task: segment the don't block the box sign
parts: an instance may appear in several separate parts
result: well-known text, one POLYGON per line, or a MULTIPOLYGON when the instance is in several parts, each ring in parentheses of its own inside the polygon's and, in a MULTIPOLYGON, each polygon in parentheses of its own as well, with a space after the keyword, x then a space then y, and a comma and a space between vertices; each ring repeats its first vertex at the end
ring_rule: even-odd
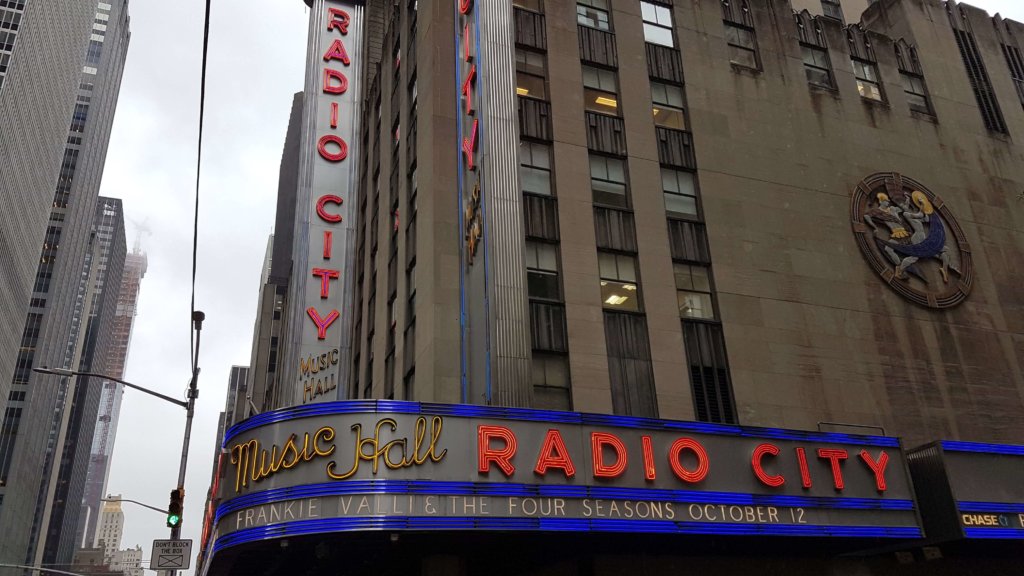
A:
POLYGON ((222 478, 217 523, 217 548, 272 537, 294 528, 326 532, 358 530, 556 530, 914 538, 922 535, 902 448, 896 438, 802 432, 547 411, 385 401, 356 401, 327 403, 261 414, 228 431, 224 447, 229 461, 222 478))

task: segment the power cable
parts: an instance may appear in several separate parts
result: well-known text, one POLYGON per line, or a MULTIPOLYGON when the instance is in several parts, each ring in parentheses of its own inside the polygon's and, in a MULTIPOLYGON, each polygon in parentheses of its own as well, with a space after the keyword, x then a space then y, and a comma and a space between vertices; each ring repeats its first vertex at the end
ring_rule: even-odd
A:
POLYGON ((196 185, 194 217, 192 267, 191 292, 191 309, 189 330, 190 334, 190 356, 191 362, 190 367, 193 371, 196 364, 195 351, 195 334, 192 322, 196 309, 195 305, 197 268, 199 222, 200 192, 200 183, 202 151, 207 72, 210 25, 210 19, 212 0, 206 0, 201 72, 199 122, 197 154, 196 185))

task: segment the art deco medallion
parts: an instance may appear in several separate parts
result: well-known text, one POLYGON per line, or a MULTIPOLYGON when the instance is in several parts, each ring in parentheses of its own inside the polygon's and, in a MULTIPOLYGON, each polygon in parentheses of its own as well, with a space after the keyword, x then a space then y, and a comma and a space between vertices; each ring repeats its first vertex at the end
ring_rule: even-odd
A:
POLYGON ((852 228, 858 245, 869 264, 891 288, 904 297, 920 305, 935 309, 951 308, 965 300, 970 292, 973 279, 971 251, 961 228, 952 213, 942 200, 917 181, 896 173, 877 173, 865 179, 854 190, 851 203, 852 228))

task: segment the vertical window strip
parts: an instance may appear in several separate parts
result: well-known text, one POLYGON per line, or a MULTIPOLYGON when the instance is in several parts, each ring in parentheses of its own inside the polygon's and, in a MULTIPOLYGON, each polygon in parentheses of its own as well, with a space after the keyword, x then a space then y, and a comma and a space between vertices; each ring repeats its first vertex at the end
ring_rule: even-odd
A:
POLYGON ((997 100, 992 84, 973 34, 969 31, 962 29, 951 9, 950 18, 957 44, 986 127, 989 131, 1008 134, 1008 129, 997 100))
POLYGON ((1024 106, 1024 57, 1018 47, 1003 43, 1002 49, 1008 65, 1021 104, 1024 106))

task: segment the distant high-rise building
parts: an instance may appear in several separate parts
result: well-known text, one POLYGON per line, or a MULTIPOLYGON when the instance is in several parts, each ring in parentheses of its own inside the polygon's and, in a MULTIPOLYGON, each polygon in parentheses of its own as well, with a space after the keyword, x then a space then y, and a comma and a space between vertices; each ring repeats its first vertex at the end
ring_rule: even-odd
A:
MULTIPOLYGON (((76 100, 96 10, 95 4, 81 0, 14 0, 0 3, 0 168, 0 405, 8 398, 38 264, 39 248, 47 232, 47 220, 51 213, 52 192, 57 184, 76 100)), ((6 543, 0 543, 0 558, 5 558, 6 543)))
MULTIPOLYGON (((124 387, 119 383, 104 381, 102 386, 99 410, 92 446, 77 536, 78 546, 85 547, 95 546, 96 531, 101 500, 106 491, 124 387)), ((105 354, 105 369, 103 373, 116 378, 123 378, 126 365, 142 279, 148 269, 148 259, 137 240, 134 249, 126 256, 109 345, 105 354)))
POLYGON ((282 405, 282 393, 291 398, 291 388, 282 385, 283 381, 291 382, 294 375, 281 371, 287 339, 284 335, 288 313, 287 299, 291 275, 298 179, 299 151, 304 94, 300 92, 294 96, 286 134, 280 169, 274 234, 269 239, 260 282, 258 307, 254 331, 246 402, 239 405, 235 420, 241 420, 251 415, 253 405, 260 412, 282 405))
MULTIPOLYGON (((7 175, 33 171, 47 155, 42 148, 29 159, 11 156, 33 148, 3 135, 12 103, 8 102, 8 90, 18 91, 10 73, 0 91, 0 204, 0 219, 14 215, 16 224, 0 223, 0 236, 11 234, 22 242, 26 238, 41 239, 41 252, 25 257, 37 268, 29 309, 6 303, 0 310, 22 310, 20 347, 0 349, 0 355, 15 353, 16 371, 3 377, 6 404, 0 433, 0 558, 27 563, 41 563, 46 539, 65 540, 63 511, 51 527, 51 516, 58 494, 78 494, 73 500, 75 508, 81 503, 81 488, 61 484, 60 477, 70 483, 85 482, 79 458, 65 453, 64 447, 78 444, 77 432, 85 432, 85 447, 91 444, 93 422, 75 422, 98 403, 99 390, 84 380, 32 374, 32 368, 44 366, 76 369, 94 362, 89 356, 89 320, 93 312, 97 279, 104 281, 103 240, 94 223, 99 188, 130 35, 126 0, 107 2, 41 2, 31 0, 25 5, 27 18, 40 9, 39 19, 21 23, 24 31, 53 19, 61 23, 60 32, 50 31, 46 38, 60 38, 79 24, 67 15, 89 9, 82 27, 83 43, 65 47, 40 42, 35 45, 16 40, 12 67, 34 50, 40 62, 15 75, 46 77, 42 63, 75 57, 77 101, 66 100, 67 113, 49 112, 63 119, 64 161, 54 163, 50 179, 6 185, 7 175), (40 223, 46 236, 22 229, 35 219, 6 207, 13 190, 26 197, 46 198, 50 224, 40 223)), ((50 95, 41 87, 40 93, 22 92, 23 100, 12 104, 33 109, 50 95)), ((22 257, 24 249, 9 247, 9 240, 0 239, 0 258, 22 257)), ((13 266, 26 266, 22 260, 0 263, 0 275, 13 266)), ((64 563, 70 563, 70 546, 53 544, 68 555, 64 563)), ((9 282, 11 293, 17 294, 22 288, 9 282)), ((32 202, 13 195, 14 202, 32 202)), ((77 527, 77 518, 70 528, 72 535, 77 527)))
MULTIPOLYGON (((114 329, 126 252, 124 216, 121 200, 101 197, 96 208, 93 242, 95 248, 86 256, 90 280, 88 316, 82 320, 85 326, 84 345, 77 370, 85 372, 108 374, 108 351, 114 343, 114 329)), ((73 559, 74 550, 78 545, 77 533, 88 468, 91 461, 89 438, 93 438, 105 384, 91 383, 77 386, 67 422, 67 427, 48 526, 43 562, 49 564, 65 564, 73 559)), ((41 508, 37 514, 45 512, 41 508)))
POLYGON ((121 495, 110 495, 108 501, 104 502, 101 513, 101 517, 97 532, 98 544, 104 551, 104 561, 108 563, 120 547, 123 533, 124 521, 124 516, 119 499, 121 495))

